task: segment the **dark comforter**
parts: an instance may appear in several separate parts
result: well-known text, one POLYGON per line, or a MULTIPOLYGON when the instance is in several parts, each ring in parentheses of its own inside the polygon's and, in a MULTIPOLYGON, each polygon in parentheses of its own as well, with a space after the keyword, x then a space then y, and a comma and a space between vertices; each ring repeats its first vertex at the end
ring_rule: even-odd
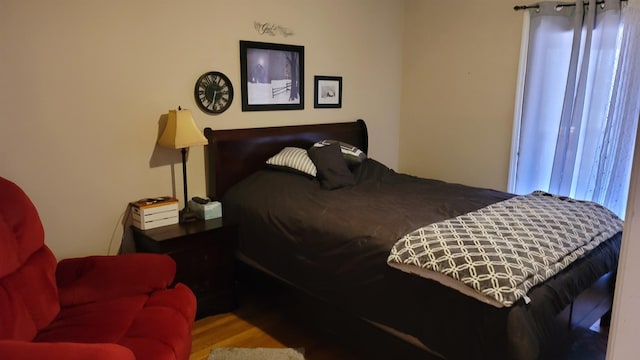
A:
POLYGON ((257 172, 229 190, 223 199, 225 222, 238 223, 240 231, 239 247, 242 254, 279 277, 306 291, 361 317, 390 327, 419 339, 430 349, 452 359, 539 358, 554 335, 555 317, 578 294, 602 275, 616 268, 621 234, 609 240, 553 278, 529 291, 530 304, 519 302, 512 307, 499 309, 463 295, 436 282, 401 272, 388 266, 386 260, 394 243, 406 233, 431 223, 451 218, 512 197, 507 193, 398 174, 372 159, 368 159, 354 171, 357 185, 330 191, 322 189, 317 180, 301 175, 279 170, 267 169, 257 172))

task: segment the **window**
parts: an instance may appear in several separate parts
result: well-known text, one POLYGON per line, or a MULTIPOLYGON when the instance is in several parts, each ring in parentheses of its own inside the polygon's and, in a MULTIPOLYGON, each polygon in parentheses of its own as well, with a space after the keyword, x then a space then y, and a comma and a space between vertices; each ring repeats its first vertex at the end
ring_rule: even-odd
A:
POLYGON ((640 81, 638 46, 630 41, 638 32, 638 23, 629 23, 630 18, 638 15, 637 9, 621 8, 620 0, 609 0, 597 5, 592 1, 593 5, 571 6, 546 2, 540 3, 538 9, 529 9, 525 15, 518 95, 515 120, 509 186, 509 191, 520 194, 541 190, 560 195, 598 202, 623 217, 626 203, 640 103, 638 88, 640 81))

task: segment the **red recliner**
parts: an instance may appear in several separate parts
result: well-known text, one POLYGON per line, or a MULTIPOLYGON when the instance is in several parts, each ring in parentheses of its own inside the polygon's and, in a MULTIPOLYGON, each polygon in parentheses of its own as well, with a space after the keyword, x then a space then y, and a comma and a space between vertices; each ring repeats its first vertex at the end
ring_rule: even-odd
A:
POLYGON ((51 250, 44 244, 44 230, 36 209, 26 194, 15 184, 0 177, 0 360, 28 359, 71 360, 77 359, 184 360, 189 358, 191 347, 191 328, 195 319, 196 303, 194 293, 182 283, 170 288, 175 272, 176 264, 169 256, 156 254, 132 254, 116 256, 95 256, 62 260, 58 264, 51 250))

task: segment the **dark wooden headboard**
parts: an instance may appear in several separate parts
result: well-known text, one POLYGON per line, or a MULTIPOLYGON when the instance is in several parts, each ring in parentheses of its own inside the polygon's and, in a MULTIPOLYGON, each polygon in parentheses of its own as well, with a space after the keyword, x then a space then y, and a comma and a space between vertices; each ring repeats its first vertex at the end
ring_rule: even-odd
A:
POLYGON ((206 148, 206 160, 207 194, 211 199, 220 199, 229 188, 241 180, 264 167, 266 160, 287 146, 301 147, 306 149, 316 142, 325 139, 339 140, 356 146, 365 152, 368 152, 368 137, 366 124, 362 119, 352 122, 319 124, 224 130, 214 130, 210 128, 205 128, 204 133, 209 142, 206 148))

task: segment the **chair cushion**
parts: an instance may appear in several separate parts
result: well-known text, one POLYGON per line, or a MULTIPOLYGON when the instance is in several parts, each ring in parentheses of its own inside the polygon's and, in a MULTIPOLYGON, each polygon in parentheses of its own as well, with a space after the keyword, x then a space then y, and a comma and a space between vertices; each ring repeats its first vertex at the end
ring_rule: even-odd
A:
POLYGON ((174 289, 170 289, 154 293, 144 309, 139 312, 127 333, 118 343, 132 350, 136 356, 136 360, 159 360, 188 359, 191 349, 191 328, 192 322, 185 317, 181 309, 192 309, 195 313, 195 304, 187 297, 189 290, 184 286, 179 286, 174 289), (186 299, 187 303, 178 303, 176 299, 186 299))
POLYGON ((117 343, 125 334, 137 315, 145 305, 149 297, 148 295, 136 295, 138 296, 125 297, 104 301, 62 308, 57 318, 37 335, 34 341, 39 342, 69 342, 92 343, 117 343))
POLYGON ((137 360, 188 359, 191 348, 190 332, 196 305, 191 290, 179 283, 175 288, 156 291, 149 295, 131 296, 62 308, 58 317, 49 327, 41 331, 34 341, 39 342, 104 343, 115 343, 129 348, 135 355, 137 360))
POLYGON ((14 340, 0 340, 0 359, 23 360, 44 359, 51 360, 137 360, 131 350, 123 346, 116 344, 106 344, 102 343, 98 344, 74 343, 38 343, 14 340))

